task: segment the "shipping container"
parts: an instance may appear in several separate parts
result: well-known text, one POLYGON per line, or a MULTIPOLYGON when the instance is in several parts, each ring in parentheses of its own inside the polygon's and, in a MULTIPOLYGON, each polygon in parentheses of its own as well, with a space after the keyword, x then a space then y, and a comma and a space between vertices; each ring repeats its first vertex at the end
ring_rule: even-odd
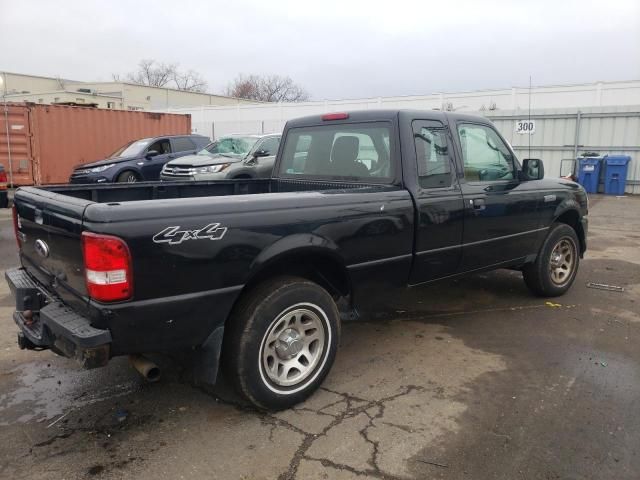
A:
POLYGON ((0 164, 4 165, 11 183, 15 185, 34 185, 66 183, 75 165, 103 159, 123 145, 135 139, 165 135, 191 134, 191 115, 98 109, 94 108, 22 103, 9 103, 0 105, 0 164))

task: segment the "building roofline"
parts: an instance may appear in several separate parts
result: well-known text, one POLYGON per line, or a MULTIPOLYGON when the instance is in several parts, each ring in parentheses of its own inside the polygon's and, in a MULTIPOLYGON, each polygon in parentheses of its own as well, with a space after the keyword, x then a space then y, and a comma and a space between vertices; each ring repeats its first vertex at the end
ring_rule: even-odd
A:
POLYGON ((92 97, 101 97, 118 99, 122 99, 122 97, 117 96, 98 93, 94 94, 93 93, 81 92, 70 90, 57 90, 53 91, 47 91, 43 92, 39 91, 38 92, 16 93, 7 93, 4 97, 21 96, 35 96, 40 95, 63 94, 69 94, 92 97))

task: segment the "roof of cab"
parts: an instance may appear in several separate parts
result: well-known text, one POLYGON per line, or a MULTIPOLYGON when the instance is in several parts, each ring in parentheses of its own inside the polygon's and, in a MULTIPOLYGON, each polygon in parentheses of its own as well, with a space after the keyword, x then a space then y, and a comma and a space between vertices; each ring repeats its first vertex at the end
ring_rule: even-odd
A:
POLYGON ((465 120, 477 122, 490 123, 488 119, 480 116, 457 113, 445 112, 434 110, 396 109, 378 109, 374 110, 367 110, 347 111, 343 112, 349 115, 348 119, 342 120, 322 120, 323 114, 301 117, 287 121, 287 127, 295 127, 343 122, 364 121, 376 121, 393 120, 400 117, 404 120, 417 118, 438 120, 445 121, 454 121, 465 120))

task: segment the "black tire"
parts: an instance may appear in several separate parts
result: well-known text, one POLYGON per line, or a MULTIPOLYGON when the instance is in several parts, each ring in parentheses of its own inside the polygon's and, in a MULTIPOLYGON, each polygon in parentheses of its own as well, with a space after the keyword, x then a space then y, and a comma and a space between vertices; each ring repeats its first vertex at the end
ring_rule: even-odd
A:
POLYGON ((528 264, 523 268, 523 277, 526 284, 531 291, 537 295, 545 297, 553 297, 563 295, 572 286, 578 270, 580 257, 580 244, 575 230, 567 224, 556 223, 552 225, 534 263, 528 264), (572 257, 570 266, 566 268, 559 266, 559 262, 566 262, 566 256, 560 252, 565 247, 569 249, 572 257))
POLYGON ((135 183, 139 181, 138 177, 136 173, 132 171, 124 171, 119 174, 116 181, 119 183, 135 183))
POLYGON ((304 400, 318 388, 328 373, 334 361, 340 337, 340 321, 337 307, 330 294, 320 286, 306 279, 286 276, 268 280, 246 293, 234 310, 227 323, 223 351, 223 365, 228 378, 235 386, 239 393, 260 409, 271 410, 280 410, 288 408, 304 400), (302 331, 297 338, 285 338, 292 341, 290 348, 281 339, 287 330, 302 331), (292 385, 280 385, 271 377, 278 376, 284 382, 296 382, 296 377, 301 379, 292 385), (291 358, 279 358, 280 353, 292 354, 297 348, 304 348, 291 358), (323 339, 315 338, 308 347, 305 342, 312 337, 321 335, 323 339), (306 351, 309 355, 308 366, 303 365, 306 351), (289 372, 294 372, 293 380, 288 378, 289 372), (291 367, 293 361, 302 368, 291 367), (321 332, 314 332, 316 325, 321 332), (276 352, 279 346, 283 351, 276 352), (296 369, 301 375, 295 375, 296 369))

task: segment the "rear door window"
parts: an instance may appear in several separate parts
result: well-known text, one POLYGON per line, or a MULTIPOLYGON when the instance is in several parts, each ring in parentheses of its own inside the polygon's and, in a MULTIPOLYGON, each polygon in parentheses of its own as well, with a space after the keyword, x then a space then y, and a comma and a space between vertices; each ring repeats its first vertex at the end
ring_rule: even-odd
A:
POLYGON ((192 150, 196 150, 196 146, 192 140, 186 137, 177 137, 172 139, 175 152, 180 152, 192 150))
POLYGON ((378 183, 389 183, 394 175, 390 157, 391 127, 388 122, 370 122, 372 123, 324 125, 317 127, 303 127, 290 129, 286 139, 279 171, 280 177, 307 177, 319 179, 359 181, 378 183))
POLYGON ((447 137, 447 131, 442 123, 435 121, 414 121, 413 126, 417 165, 418 178, 420 186, 425 189, 435 188, 450 187, 452 183, 452 162, 447 137))

